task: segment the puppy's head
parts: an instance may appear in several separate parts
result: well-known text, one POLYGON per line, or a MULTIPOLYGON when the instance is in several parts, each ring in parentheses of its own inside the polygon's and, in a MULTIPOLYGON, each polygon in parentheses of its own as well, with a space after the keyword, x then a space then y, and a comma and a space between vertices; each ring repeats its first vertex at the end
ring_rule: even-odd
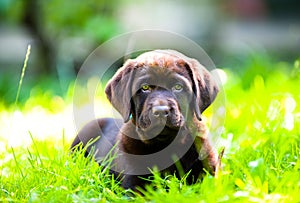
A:
POLYGON ((108 83, 105 91, 109 100, 122 116, 125 122, 129 121, 132 114, 132 121, 137 127, 138 134, 141 136, 142 140, 154 139, 158 140, 173 139, 164 135, 176 135, 179 128, 185 125, 185 121, 190 117, 195 115, 201 121, 201 114, 214 100, 218 92, 218 88, 211 75, 198 61, 189 58, 178 52, 170 50, 155 50, 143 54, 133 60, 129 60, 125 63, 108 83))

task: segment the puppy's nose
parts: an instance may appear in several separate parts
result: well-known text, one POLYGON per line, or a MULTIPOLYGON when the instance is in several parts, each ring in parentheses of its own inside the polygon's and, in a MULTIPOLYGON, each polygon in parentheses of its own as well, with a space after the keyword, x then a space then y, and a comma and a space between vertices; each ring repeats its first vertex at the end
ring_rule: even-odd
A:
POLYGON ((169 110, 170 110, 168 106, 153 106, 152 110, 152 114, 156 117, 158 118, 159 117, 167 117, 169 114, 169 110))

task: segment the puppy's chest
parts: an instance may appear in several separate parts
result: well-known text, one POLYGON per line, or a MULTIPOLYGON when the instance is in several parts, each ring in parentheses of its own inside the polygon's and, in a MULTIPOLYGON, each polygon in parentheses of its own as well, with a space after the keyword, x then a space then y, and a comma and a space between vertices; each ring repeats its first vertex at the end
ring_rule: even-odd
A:
POLYGON ((121 155, 126 159, 126 155, 136 155, 141 156, 143 155, 162 154, 164 158, 172 159, 173 161, 178 160, 178 157, 182 157, 180 159, 181 162, 188 163, 194 162, 199 156, 196 149, 192 136, 185 137, 185 139, 176 139, 172 142, 160 142, 158 141, 146 144, 140 140, 129 137, 124 135, 120 135, 120 141, 118 150, 121 155))
POLYGON ((121 135, 121 140, 119 149, 123 152, 130 154, 137 155, 147 155, 151 154, 156 153, 166 148, 170 143, 166 142, 158 142, 153 141, 152 143, 147 144, 142 141, 138 139, 133 138, 126 135, 121 135))

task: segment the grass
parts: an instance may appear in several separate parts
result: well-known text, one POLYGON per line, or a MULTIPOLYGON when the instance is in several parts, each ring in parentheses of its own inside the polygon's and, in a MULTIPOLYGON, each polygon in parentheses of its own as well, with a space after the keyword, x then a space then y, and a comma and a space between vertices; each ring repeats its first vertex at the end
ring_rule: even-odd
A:
MULTIPOLYGON (((271 61, 264 58, 254 57, 251 63, 245 65, 243 74, 226 70, 228 79, 224 87, 226 95, 226 112, 225 129, 222 135, 223 144, 227 148, 223 160, 223 169, 217 178, 206 176, 203 181, 193 185, 186 185, 184 179, 180 180, 172 176, 161 178, 158 173, 154 173, 152 184, 156 186, 155 190, 150 185, 141 195, 122 189, 114 178, 108 174, 107 168, 100 167, 89 158, 85 159, 81 152, 77 152, 71 157, 69 153, 69 147, 72 135, 67 135, 60 129, 62 133, 55 134, 55 139, 49 138, 37 139, 35 134, 26 132, 31 144, 25 146, 21 145, 12 148, 2 142, 4 149, 0 150, 0 202, 190 202, 300 202, 300 121, 299 88, 300 84, 299 61, 292 64, 271 61)), ((13 114, 14 110, 1 107, 0 118, 5 114, 13 114)), ((6 136, 10 136, 10 131, 1 131, 0 143, 6 136)), ((31 111, 27 104, 25 112, 31 111)), ((36 105, 31 99, 31 104, 36 105)), ((40 96, 35 99, 41 100, 40 96)))

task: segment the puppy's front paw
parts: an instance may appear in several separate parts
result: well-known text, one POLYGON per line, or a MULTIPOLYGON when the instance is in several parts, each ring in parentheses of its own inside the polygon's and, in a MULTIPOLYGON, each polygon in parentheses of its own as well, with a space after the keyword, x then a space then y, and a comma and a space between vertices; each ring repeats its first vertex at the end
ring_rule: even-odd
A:
POLYGON ((196 136, 195 139, 194 143, 196 147, 196 149, 199 154, 199 159, 202 163, 205 170, 206 170, 212 175, 216 176, 221 167, 221 161, 225 148, 223 148, 219 154, 217 152, 212 146, 208 139, 200 136, 196 136))

